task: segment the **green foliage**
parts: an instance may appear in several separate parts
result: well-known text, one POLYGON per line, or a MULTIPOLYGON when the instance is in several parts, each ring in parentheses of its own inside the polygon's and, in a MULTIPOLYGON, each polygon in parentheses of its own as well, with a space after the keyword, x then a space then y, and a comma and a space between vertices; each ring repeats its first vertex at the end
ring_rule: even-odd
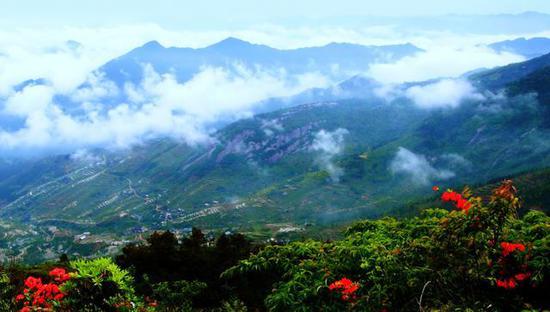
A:
POLYGON ((222 272, 249 256, 255 247, 241 234, 222 234, 214 241, 209 243, 201 231, 194 228, 189 236, 179 241, 172 232, 156 232, 149 237, 146 244, 130 244, 124 248, 122 254, 115 259, 121 267, 131 270, 136 280, 136 288, 139 294, 146 295, 153 293, 160 294, 154 298, 162 305, 170 305, 166 300, 162 299, 162 293, 159 288, 167 291, 173 299, 179 302, 192 302, 196 307, 207 308, 218 307, 222 301, 231 299, 233 293, 225 281, 219 278, 222 272), (196 293, 189 293, 193 289, 201 289, 207 287, 206 291, 200 291, 196 293), (189 281, 201 281, 200 287, 194 282, 189 281))
POLYGON ((0 311, 8 311, 16 309, 13 305, 13 295, 15 287, 11 283, 10 278, 8 274, 4 272, 0 272, 0 311))
POLYGON ((76 271, 72 274, 72 278, 65 284, 64 290, 67 294, 64 304, 76 310, 77 308, 86 311, 134 311, 139 305, 138 299, 135 295, 133 287, 133 278, 127 271, 120 268, 109 258, 99 258, 94 260, 81 259, 70 262, 70 267, 76 271))
MULTIPOLYGON (((265 306, 272 311, 325 311, 362 310, 366 311, 436 309, 452 310, 456 308, 478 310, 490 306, 499 311, 536 307, 547 307, 548 303, 544 294, 550 290, 548 281, 550 264, 550 218, 541 212, 530 212, 520 219, 516 217, 519 203, 510 184, 505 184, 496 190, 489 201, 484 203, 480 198, 470 197, 472 208, 466 213, 454 210, 450 212, 440 209, 426 210, 421 216, 402 220, 391 218, 360 222, 349 228, 344 239, 326 243, 311 241, 297 242, 282 246, 270 246, 225 272, 224 276, 228 277, 264 274, 271 279, 273 271, 279 277, 273 281, 272 290, 265 299, 265 306), (344 276, 360 284, 357 301, 349 302, 341 300, 326 287, 344 276), (511 289, 503 289, 496 286, 498 280, 504 279, 510 273, 528 272, 529 278, 520 282, 511 289), (526 252, 517 252, 504 258, 501 247, 501 242, 517 242, 525 244, 526 252)), ((464 196, 469 197, 469 190, 465 190, 464 196)))
MULTIPOLYGON (((450 311, 536 311, 550 308, 547 296, 550 291, 550 218, 544 211, 530 211, 519 215, 521 202, 511 181, 506 181, 490 192, 480 189, 486 198, 474 197, 468 187, 457 197, 467 198, 468 208, 444 201, 442 208, 426 209, 418 216, 400 219, 390 217, 360 221, 347 228, 342 239, 331 241, 307 240, 256 247, 240 234, 222 234, 215 240, 208 240, 200 230, 194 228, 189 235, 180 239, 170 232, 158 232, 150 236, 146 243, 127 245, 115 261, 107 258, 91 260, 83 259, 67 262, 71 277, 62 287, 65 297, 60 301, 59 311, 130 311, 134 312, 181 311, 241 312, 246 311, 450 311), (351 296, 343 296, 342 288, 332 287, 345 279, 356 286, 351 296)), ((13 295, 21 293, 23 281, 30 275, 52 280, 48 273, 52 263, 34 267, 14 266, 0 272, 0 307, 13 310, 13 295)))
POLYGON ((120 268, 109 258, 97 258, 99 259, 89 260, 81 259, 70 262, 70 267, 76 270, 76 278, 86 278, 91 280, 94 284, 98 285, 106 281, 113 282, 120 290, 131 292, 132 290, 131 286, 132 278, 127 271, 120 268))
POLYGON ((181 280, 183 281, 167 282, 163 282, 153 285, 153 297, 158 302, 158 306, 161 311, 191 311, 193 304, 192 300, 208 287, 205 283, 197 281, 189 281, 181 280))

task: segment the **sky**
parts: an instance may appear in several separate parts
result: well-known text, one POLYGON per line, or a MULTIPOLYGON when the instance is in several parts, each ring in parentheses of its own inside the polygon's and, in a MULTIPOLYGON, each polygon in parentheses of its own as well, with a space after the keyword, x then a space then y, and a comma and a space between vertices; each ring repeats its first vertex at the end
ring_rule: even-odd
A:
POLYGON ((481 99, 485 97, 460 76, 465 72, 523 61, 523 56, 509 52, 497 52, 487 47, 489 43, 521 37, 550 37, 550 4, 549 0, 470 0, 454 1, 432 0, 400 1, 344 0, 212 1, 190 1, 162 0, 152 1, 0 0, 0 156, 25 154, 31 151, 83 154, 83 150, 98 147, 124 149, 152 138, 171 137, 192 144, 212 141, 210 125, 219 121, 250 117, 257 104, 266 98, 291 96, 311 88, 326 88, 342 82, 314 70, 293 76, 285 72, 284 68, 242 68, 241 64, 230 64, 231 69, 219 67, 204 67, 188 81, 178 81, 168 73, 159 73, 149 64, 142 64, 146 74, 141 82, 118 88, 96 70, 109 61, 153 39, 168 47, 204 47, 230 36, 282 49, 319 46, 334 42, 374 45, 412 43, 425 51, 391 62, 374 62, 366 72, 355 73, 377 80, 381 85, 375 94, 389 101, 398 96, 406 98, 425 110, 437 107, 456 108, 464 100, 481 99), (72 116, 58 101, 59 96, 71 98, 75 106, 70 109, 84 111, 84 115, 72 116), (398 87, 401 82, 443 79, 435 83, 404 90, 398 87), (128 98, 106 111, 102 110, 103 100, 116 98, 122 93, 128 98), (45 84, 28 86, 21 90, 16 87, 29 79, 42 79, 45 84), (23 127, 12 129, 7 123, 18 120, 23 127), (70 40, 80 44, 66 44, 70 40))
POLYGON ((1 0, 0 20, 20 26, 43 25, 58 25, 91 26, 136 23, 154 23, 174 29, 213 29, 238 27, 265 22, 281 25, 289 24, 303 18, 319 19, 352 16, 406 16, 458 14, 497 14, 508 13, 515 14, 527 11, 535 11, 543 13, 550 13, 550 2, 546 0, 460 0, 417 0, 413 1, 403 0, 343 0, 339 1, 323 0, 279 0, 275 1, 235 0, 230 1, 216 0, 191 1, 185 0, 158 0, 154 1, 132 0, 97 0, 93 1, 61 0, 1 0))

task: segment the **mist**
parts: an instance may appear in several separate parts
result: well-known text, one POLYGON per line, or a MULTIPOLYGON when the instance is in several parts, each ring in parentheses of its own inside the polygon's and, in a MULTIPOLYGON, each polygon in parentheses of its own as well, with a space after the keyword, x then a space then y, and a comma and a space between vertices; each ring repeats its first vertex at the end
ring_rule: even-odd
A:
MULTIPOLYGON (((158 40, 168 46, 203 47, 230 35, 280 48, 292 48, 327 44, 334 41, 361 44, 390 44, 412 42, 425 51, 391 63, 374 63, 364 75, 385 85, 383 96, 403 95, 421 108, 455 108, 465 99, 483 100, 483 96, 460 75, 472 70, 504 65, 523 60, 522 56, 507 52, 496 52, 485 45, 498 40, 514 38, 512 34, 460 34, 438 31, 417 30, 408 34, 387 25, 375 25, 362 28, 319 26, 262 25, 262 27, 227 30, 175 31, 150 23, 104 27, 22 28, 12 31, 0 31, 0 155, 5 156, 52 153, 70 153, 83 149, 102 148, 120 150, 158 138, 171 138, 190 145, 208 143, 219 126, 235 120, 252 116, 262 101, 271 98, 288 97, 313 88, 327 88, 342 82, 314 70, 298 74, 290 74, 283 68, 248 68, 237 63, 222 67, 213 66, 201 68, 189 81, 178 81, 173 73, 159 73, 149 64, 142 64, 146 76, 138 83, 126 82, 123 87, 118 87, 97 69, 110 60, 152 39, 158 40), (402 83, 440 78, 444 80, 402 89, 402 83), (68 107, 60 98, 71 99, 68 107)), ((357 73, 338 73, 349 76, 357 73)))
POLYGON ((343 169, 334 163, 334 158, 342 152, 344 147, 345 136, 349 133, 347 129, 339 128, 333 131, 321 130, 315 134, 313 142, 310 148, 317 153, 316 160, 320 167, 328 173, 332 181, 336 183, 340 180, 344 173, 343 169))
POLYGON ((455 172, 442 168, 435 168, 428 160, 425 155, 415 153, 403 147, 399 147, 399 148, 390 164, 390 171, 394 174, 401 174, 411 181, 413 183, 422 186, 426 186, 438 181, 447 180, 456 176, 455 172))

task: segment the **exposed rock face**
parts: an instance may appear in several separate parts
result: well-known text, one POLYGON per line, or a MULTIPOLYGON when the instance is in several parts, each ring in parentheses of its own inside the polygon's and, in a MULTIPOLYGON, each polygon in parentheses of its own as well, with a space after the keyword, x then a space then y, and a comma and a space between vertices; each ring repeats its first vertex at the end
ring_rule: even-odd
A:
POLYGON ((246 139, 254 135, 255 132, 252 130, 244 130, 235 136, 228 142, 225 145, 223 149, 218 155, 216 159, 218 163, 222 161, 227 155, 234 154, 241 154, 246 151, 244 150, 245 144, 246 139))
POLYGON ((247 160, 263 161, 274 164, 290 154, 307 149, 310 145, 312 140, 312 133, 316 130, 317 122, 311 122, 301 127, 287 130, 281 129, 268 135, 257 129, 253 130, 247 129, 240 132, 226 141, 222 148, 221 152, 217 155, 216 160, 219 164, 226 156, 233 154, 243 155, 247 160))

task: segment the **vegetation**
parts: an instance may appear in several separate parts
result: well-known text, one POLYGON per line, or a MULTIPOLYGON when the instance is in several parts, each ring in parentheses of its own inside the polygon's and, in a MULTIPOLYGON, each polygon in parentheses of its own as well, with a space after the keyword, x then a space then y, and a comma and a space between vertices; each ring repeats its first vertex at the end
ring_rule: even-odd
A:
POLYGON ((334 241, 305 240, 279 245, 257 246, 239 234, 223 234, 214 241, 208 241, 200 230, 194 229, 188 237, 180 239, 170 232, 155 233, 143 244, 126 246, 115 262, 106 258, 53 263, 30 267, 13 265, 3 268, 0 278, 3 309, 26 311, 324 311, 480 311, 541 310, 550 308, 547 296, 550 290, 550 218, 542 211, 530 211, 518 217, 521 202, 511 181, 507 180, 496 187, 487 198, 476 197, 467 187, 460 193, 435 187, 443 208, 427 209, 419 216, 398 220, 394 218, 361 221, 348 228, 342 239, 334 241))

